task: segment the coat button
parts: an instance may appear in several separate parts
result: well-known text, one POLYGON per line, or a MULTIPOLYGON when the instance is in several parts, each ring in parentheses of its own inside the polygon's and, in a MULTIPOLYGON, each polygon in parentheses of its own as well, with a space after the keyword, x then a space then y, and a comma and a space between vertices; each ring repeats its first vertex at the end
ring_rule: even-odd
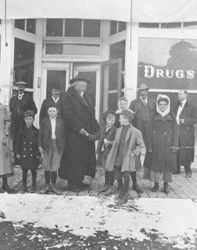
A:
POLYGON ((32 148, 30 148, 30 151, 32 151, 32 148))
POLYGON ((23 149, 26 150, 26 148, 23 149))
POLYGON ((31 157, 34 157, 32 156, 34 155, 30 154, 31 157))
POLYGON ((26 156, 27 155, 23 155, 24 159, 26 156))
POLYGON ((30 143, 31 144, 32 144, 31 140, 30 143))
POLYGON ((164 134, 167 134, 167 132, 164 132, 164 134))

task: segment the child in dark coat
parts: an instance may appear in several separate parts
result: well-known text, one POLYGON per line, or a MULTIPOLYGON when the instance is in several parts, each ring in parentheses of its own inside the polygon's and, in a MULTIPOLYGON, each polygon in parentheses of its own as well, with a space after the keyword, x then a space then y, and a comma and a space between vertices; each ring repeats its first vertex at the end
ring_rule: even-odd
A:
POLYGON ((43 119, 40 126, 38 143, 40 154, 41 152, 42 160, 42 165, 45 171, 45 178, 46 186, 42 193, 45 194, 49 193, 51 191, 52 193, 59 194, 60 192, 55 188, 57 176, 57 171, 58 171, 60 167, 60 163, 65 144, 64 127, 63 120, 57 117, 58 113, 58 108, 54 105, 53 107, 52 105, 48 107, 48 117, 43 119))
POLYGON ((107 171, 105 168, 106 160, 109 153, 111 149, 113 141, 114 141, 116 131, 116 127, 114 125, 116 120, 116 116, 114 112, 108 111, 106 111, 103 115, 103 122, 99 131, 94 135, 90 135, 89 138, 91 140, 97 140, 99 139, 97 150, 98 157, 98 161, 103 167, 105 171, 105 183, 104 187, 100 190, 98 191, 105 192, 109 192, 113 185, 114 179, 114 175, 113 171, 107 171))
POLYGON ((21 128, 18 132, 16 144, 16 156, 19 161, 23 172, 22 179, 22 192, 27 192, 27 174, 29 169, 31 170, 32 178, 32 183, 31 192, 35 193, 36 189, 36 170, 39 163, 40 154, 38 148, 38 129, 33 125, 34 119, 34 112, 30 110, 29 110, 25 112, 24 111, 25 128, 21 128))

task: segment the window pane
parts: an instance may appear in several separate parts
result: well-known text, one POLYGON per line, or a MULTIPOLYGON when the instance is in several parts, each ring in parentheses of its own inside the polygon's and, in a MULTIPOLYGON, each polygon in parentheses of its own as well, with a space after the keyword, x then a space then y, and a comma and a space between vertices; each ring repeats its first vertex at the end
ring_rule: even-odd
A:
POLYGON ((117 108, 117 101, 118 103, 117 97, 117 93, 111 93, 109 94, 108 95, 108 110, 116 110, 117 108))
POLYGON ((35 35, 35 31, 36 25, 35 19, 27 19, 27 32, 34 33, 35 35))
POLYGON ((19 20, 15 20, 15 26, 16 28, 24 30, 25 28, 25 19, 17 19, 19 20))
POLYGON ((191 29, 197 29, 197 22, 184 22, 183 25, 184 28, 191 29))
POLYGON ((46 32, 46 36, 62 36, 63 34, 63 19, 47 19, 46 32))
POLYGON ((19 39, 15 38, 15 47, 14 64, 15 78, 15 82, 18 81, 23 81, 27 82, 27 88, 33 88, 33 84, 34 64, 34 51, 35 47, 34 43, 29 42, 19 39))
POLYGON ((80 19, 66 19, 65 22, 65 36, 72 37, 80 37, 82 36, 81 31, 82 33, 82 20, 80 19))
POLYGON ((119 22, 118 32, 120 32, 126 29, 126 22, 119 22))
POLYGON ((100 37, 100 21, 98 20, 84 20, 84 37, 100 37))
POLYGON ((63 52, 63 44, 46 44, 46 54, 62 54, 63 52))
POLYGON ((115 21, 111 21, 110 24, 110 35, 117 33, 117 22, 115 21))
POLYGON ((47 97, 51 96, 52 85, 55 83, 55 84, 59 85, 62 92, 66 91, 65 90, 66 76, 66 70, 47 70, 47 84, 46 95, 47 97))
POLYGON ((161 28, 180 28, 181 27, 181 23, 180 22, 174 23, 176 22, 172 23, 161 23, 161 28))
POLYGON ((139 27, 146 28, 159 28, 159 23, 139 23, 139 27))

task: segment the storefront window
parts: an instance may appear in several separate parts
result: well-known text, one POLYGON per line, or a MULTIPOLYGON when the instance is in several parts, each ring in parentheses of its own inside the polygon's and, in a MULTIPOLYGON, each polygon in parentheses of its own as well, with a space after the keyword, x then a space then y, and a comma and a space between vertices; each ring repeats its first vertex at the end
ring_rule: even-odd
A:
POLYGON ((35 27, 36 29, 35 24, 35 19, 27 19, 27 32, 34 33, 35 35, 35 27))
POLYGON ((65 36, 72 37, 81 37, 82 35, 82 20, 80 19, 66 19, 65 22, 65 36))
POLYGON ((14 70, 15 74, 14 79, 15 82, 19 81, 23 81, 27 82, 27 88, 33 88, 33 84, 34 66, 34 53, 35 47, 34 43, 29 42, 16 38, 15 39, 15 45, 14 64, 14 70))
POLYGON ((25 31, 28 32, 35 34, 36 24, 36 20, 34 19, 17 19, 19 20, 15 20, 15 28, 17 28, 25 31))
POLYGON ((190 90, 197 90, 197 55, 196 51, 197 45, 197 40, 188 39, 182 40, 178 39, 158 38, 139 38, 138 67, 138 84, 142 83, 146 83, 150 89, 158 89, 171 90, 185 89, 190 90))
POLYGON ((47 19, 46 30, 46 35, 49 36, 63 36, 63 19, 47 19))
POLYGON ((169 28, 167 29, 172 28, 181 28, 181 22, 176 22, 172 23, 161 23, 161 28, 169 28))
POLYGON ((100 37, 100 21, 96 20, 84 20, 84 32, 83 36, 86 37, 100 37))
POLYGON ((139 27, 144 28, 159 28, 159 23, 139 23, 139 27))
POLYGON ((25 19, 17 19, 19 20, 15 20, 15 28, 22 29, 20 30, 25 30, 25 19))

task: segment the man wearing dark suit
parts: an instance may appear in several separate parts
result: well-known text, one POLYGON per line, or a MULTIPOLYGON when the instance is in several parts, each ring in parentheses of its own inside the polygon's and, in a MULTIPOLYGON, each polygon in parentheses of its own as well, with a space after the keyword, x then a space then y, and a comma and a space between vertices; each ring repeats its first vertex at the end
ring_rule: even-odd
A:
POLYGON ((194 160, 194 155, 195 135, 194 131, 195 133, 194 125, 197 121, 197 108, 195 107, 187 101, 187 91, 185 90, 180 90, 178 93, 178 97, 179 101, 176 106, 175 109, 175 113, 177 122, 179 126, 179 149, 177 152, 177 169, 176 174, 180 174, 180 166, 184 166, 185 170, 186 178, 190 178, 192 176, 191 165, 191 164, 194 160))
POLYGON ((156 107, 155 101, 149 98, 148 97, 148 91, 149 89, 146 84, 142 83, 139 88, 138 91, 138 98, 137 98, 131 102, 129 109, 131 109, 135 114, 133 125, 142 132, 143 139, 145 143, 146 147, 147 145, 148 135, 149 123, 152 119, 155 113, 156 107))
POLYGON ((26 82, 20 81, 21 82, 16 82, 17 91, 17 95, 11 97, 9 106, 11 114, 11 133, 13 140, 13 149, 15 157, 15 162, 17 165, 16 152, 16 143, 17 133, 21 127, 24 127, 24 112, 28 110, 32 110, 34 113, 35 114, 37 113, 37 109, 35 103, 33 99, 29 93, 25 93, 24 91, 25 91, 26 82))
POLYGON ((51 96, 46 98, 43 102, 40 110, 39 119, 40 125, 41 123, 41 122, 44 118, 48 117, 48 113, 47 112, 48 108, 52 106, 56 106, 58 110, 58 117, 60 118, 62 117, 61 112, 61 104, 62 100, 60 95, 61 91, 60 86, 58 84, 54 84, 52 87, 51 92, 51 96))

